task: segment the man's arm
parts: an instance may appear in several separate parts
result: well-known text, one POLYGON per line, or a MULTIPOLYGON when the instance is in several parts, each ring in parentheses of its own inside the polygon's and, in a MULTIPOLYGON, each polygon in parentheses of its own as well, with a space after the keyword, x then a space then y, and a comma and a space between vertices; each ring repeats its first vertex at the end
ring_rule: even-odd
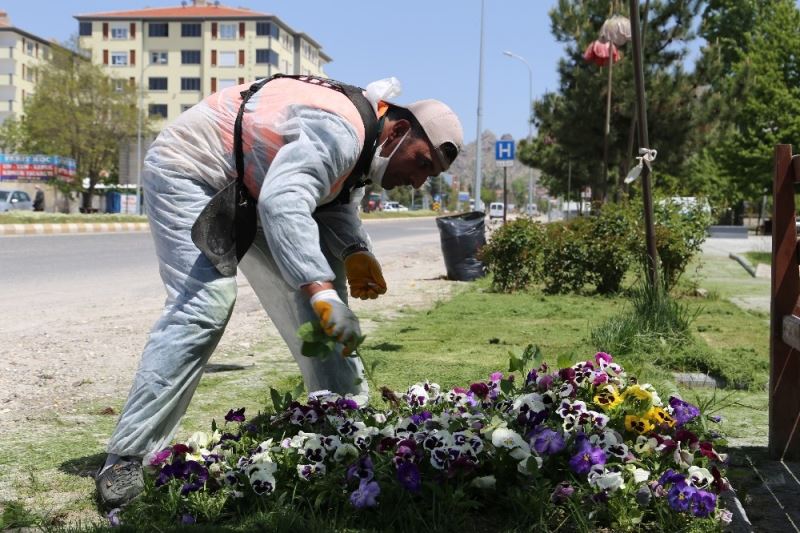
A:
POLYGON ((298 288, 315 281, 330 281, 335 278, 320 248, 320 230, 312 215, 319 204, 330 196, 333 185, 353 167, 360 151, 361 144, 352 125, 337 115, 325 111, 309 108, 298 109, 280 128, 280 133, 289 140, 277 153, 268 170, 258 198, 258 211, 269 247, 284 278, 291 287, 298 288))

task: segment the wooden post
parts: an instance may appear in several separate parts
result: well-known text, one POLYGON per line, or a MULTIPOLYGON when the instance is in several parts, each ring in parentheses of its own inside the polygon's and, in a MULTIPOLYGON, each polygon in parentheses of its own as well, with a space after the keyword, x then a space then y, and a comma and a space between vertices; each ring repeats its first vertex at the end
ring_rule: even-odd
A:
POLYGON ((796 315, 796 307, 800 286, 800 278, 798 274, 797 243, 797 233, 795 223, 794 185, 796 177, 793 167, 792 145, 776 145, 774 156, 772 247, 770 333, 769 434, 769 453, 772 458, 783 460, 799 460, 800 456, 800 366, 800 322, 796 315))

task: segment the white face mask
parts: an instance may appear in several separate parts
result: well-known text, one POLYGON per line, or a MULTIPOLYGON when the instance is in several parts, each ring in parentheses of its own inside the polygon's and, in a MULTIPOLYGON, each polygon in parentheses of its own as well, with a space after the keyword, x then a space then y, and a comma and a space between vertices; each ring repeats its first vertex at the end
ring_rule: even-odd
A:
POLYGON ((373 184, 380 186, 384 175, 390 160, 408 135, 410 131, 409 129, 404 135, 397 144, 393 151, 386 157, 380 155, 386 140, 377 147, 368 171, 366 178, 372 181, 373 184))

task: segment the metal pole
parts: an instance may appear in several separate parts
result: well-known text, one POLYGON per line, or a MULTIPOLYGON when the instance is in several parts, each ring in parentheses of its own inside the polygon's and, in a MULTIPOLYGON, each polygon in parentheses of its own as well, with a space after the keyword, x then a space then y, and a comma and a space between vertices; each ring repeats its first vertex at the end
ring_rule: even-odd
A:
POLYGON ((478 103, 477 110, 477 141, 476 170, 475 189, 474 193, 475 197, 475 211, 482 211, 482 203, 480 195, 481 191, 482 169, 481 170, 482 158, 482 141, 481 137, 482 123, 482 100, 483 78, 483 69, 484 27, 484 6, 485 0, 481 0, 480 40, 479 59, 478 103))
MULTIPOLYGON (((649 148, 646 102, 643 67, 642 48, 640 25, 639 0, 630 0, 631 30, 632 35, 634 68, 638 113, 638 139, 640 148, 649 148)), ((648 256, 648 277, 651 287, 655 287, 658 280, 658 257, 655 239, 652 196, 650 177, 650 170, 648 165, 643 165, 641 175, 643 192, 644 214, 647 250, 648 256)))
POLYGON ((602 185, 604 189, 608 184, 608 144, 610 132, 610 123, 611 101, 612 89, 613 71, 614 43, 609 40, 609 66, 607 86, 607 99, 606 116, 604 128, 603 162, 602 175, 602 185))
POLYGON ((570 207, 571 185, 571 158, 568 161, 568 181, 567 202, 567 206, 566 219, 569 220, 570 216, 570 207))
MULTIPOLYGON (((509 51, 504 51, 503 54, 509 57, 515 58, 523 62, 528 69, 529 77, 528 122, 528 142, 532 142, 532 123, 530 115, 531 114, 532 98, 532 67, 525 58, 509 51)), ((528 205, 533 206, 533 194, 534 186, 533 167, 529 167, 528 205)))
POLYGON ((147 60, 145 52, 145 27, 143 19, 142 21, 139 33, 141 37, 140 67, 138 93, 139 93, 139 99, 137 113, 137 163, 136 186, 136 210, 137 214, 143 214, 141 187, 142 147, 143 98, 144 94, 143 81, 143 75, 145 68, 145 61, 147 60))
POLYGON ((505 226, 507 219, 507 168, 509 167, 504 166, 503 193, 503 223, 505 226))

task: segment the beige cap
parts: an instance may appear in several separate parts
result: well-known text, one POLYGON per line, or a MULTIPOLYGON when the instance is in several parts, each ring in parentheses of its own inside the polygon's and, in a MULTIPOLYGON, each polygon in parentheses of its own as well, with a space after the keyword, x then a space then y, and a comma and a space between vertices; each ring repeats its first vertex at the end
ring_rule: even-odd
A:
POLYGON ((414 102, 407 106, 398 106, 407 108, 415 116, 431 143, 437 150, 443 168, 447 169, 452 161, 446 157, 440 148, 446 143, 450 143, 457 149, 457 154, 463 150, 463 131, 460 121, 455 113, 443 102, 433 99, 427 99, 414 102))

